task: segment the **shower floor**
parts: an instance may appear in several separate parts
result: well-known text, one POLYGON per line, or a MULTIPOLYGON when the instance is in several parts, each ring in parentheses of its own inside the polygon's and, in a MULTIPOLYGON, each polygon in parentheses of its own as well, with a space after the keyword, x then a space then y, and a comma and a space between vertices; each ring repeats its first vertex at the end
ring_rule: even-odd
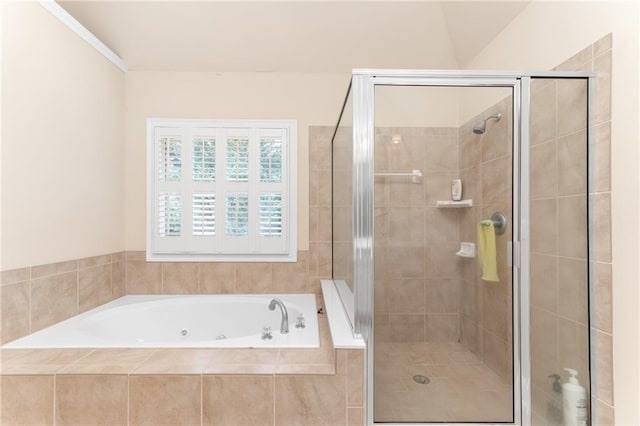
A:
POLYGON ((374 407, 375 422, 512 422, 512 405, 511 385, 483 364, 478 357, 458 343, 378 343, 375 348, 374 407), (419 384, 412 378, 416 375, 424 375, 430 380, 430 384, 419 384))

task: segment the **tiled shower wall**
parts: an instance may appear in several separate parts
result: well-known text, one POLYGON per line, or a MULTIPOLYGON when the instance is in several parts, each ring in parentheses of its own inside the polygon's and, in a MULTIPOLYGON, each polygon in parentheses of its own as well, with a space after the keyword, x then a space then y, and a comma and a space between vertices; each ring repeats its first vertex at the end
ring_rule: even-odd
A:
POLYGON ((531 178, 531 306, 532 396, 534 423, 561 424, 562 395, 552 391, 550 374, 560 374, 564 383, 566 376, 563 367, 578 369, 583 386, 588 387, 588 336, 591 331, 591 347, 597 363, 591 373, 595 377, 596 389, 591 389, 592 403, 596 407, 597 424, 613 424, 611 266, 611 225, 610 206, 611 194, 610 171, 611 119, 611 37, 607 36, 578 53, 556 68, 570 71, 587 70, 596 72, 594 118, 591 124, 594 139, 589 147, 591 158, 591 177, 587 194, 586 114, 579 114, 586 109, 586 83, 567 80, 540 80, 532 83, 531 178), (591 262, 595 290, 590 299, 595 312, 589 331, 588 313, 587 262, 591 262), (590 205, 593 234, 590 248, 587 244, 587 201, 590 205))
POLYGON ((502 212, 509 220, 505 234, 496 235, 496 249, 499 282, 482 281, 478 260, 463 259, 462 266, 464 273, 460 301, 462 308, 462 326, 461 341, 466 347, 477 355, 484 363, 508 382, 512 381, 512 282, 510 269, 506 264, 506 245, 512 234, 512 186, 511 182, 512 156, 512 98, 508 97, 494 106, 477 115, 459 128, 460 143, 459 147, 460 177, 463 183, 463 198, 473 200, 473 207, 460 209, 460 240, 477 243, 477 228, 479 221, 489 219, 494 212, 502 212), (503 113, 500 121, 488 121, 486 133, 479 135, 472 132, 476 122, 498 112, 503 113))
POLYGON ((406 172, 416 169, 422 171, 423 177, 414 183, 410 177, 375 177, 375 338, 379 341, 420 342, 458 342, 460 330, 460 284, 463 259, 454 255, 459 248, 458 225, 460 212, 456 209, 441 209, 436 207, 436 200, 450 200, 450 181, 458 176, 458 133, 456 128, 416 127, 376 127, 375 142, 375 173, 388 173, 406 172), (398 134, 402 139, 402 143, 394 144, 391 138, 398 134))

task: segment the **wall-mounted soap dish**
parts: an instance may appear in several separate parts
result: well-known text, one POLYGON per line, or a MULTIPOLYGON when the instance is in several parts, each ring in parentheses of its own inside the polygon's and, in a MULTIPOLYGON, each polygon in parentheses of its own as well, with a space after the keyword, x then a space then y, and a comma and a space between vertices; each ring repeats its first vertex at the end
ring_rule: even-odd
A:
POLYGON ((475 243, 467 242, 461 242, 461 246, 459 251, 456 254, 457 256, 469 258, 475 258, 476 254, 476 252, 475 243))

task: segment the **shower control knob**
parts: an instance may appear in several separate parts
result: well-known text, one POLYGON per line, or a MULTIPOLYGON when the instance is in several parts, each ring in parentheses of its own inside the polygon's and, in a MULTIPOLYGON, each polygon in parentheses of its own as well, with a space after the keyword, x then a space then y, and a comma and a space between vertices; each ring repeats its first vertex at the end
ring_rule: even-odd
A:
POLYGON ((305 321, 303 314, 299 314, 297 317, 296 321, 295 328, 306 328, 305 321))
POLYGON ((262 335, 261 339, 264 340, 270 340, 273 338, 272 334, 272 330, 270 326, 266 326, 262 328, 262 335))

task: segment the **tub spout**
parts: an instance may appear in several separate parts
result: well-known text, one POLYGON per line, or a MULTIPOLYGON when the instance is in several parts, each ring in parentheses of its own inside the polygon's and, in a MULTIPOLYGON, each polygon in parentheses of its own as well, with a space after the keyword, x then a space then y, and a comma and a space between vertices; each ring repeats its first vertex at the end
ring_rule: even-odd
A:
POLYGON ((283 302, 279 298, 275 298, 271 300, 269 306, 269 310, 274 311, 277 304, 280 309, 282 314, 281 325, 280 330, 281 334, 288 334, 289 332, 288 316, 288 312, 283 302))

